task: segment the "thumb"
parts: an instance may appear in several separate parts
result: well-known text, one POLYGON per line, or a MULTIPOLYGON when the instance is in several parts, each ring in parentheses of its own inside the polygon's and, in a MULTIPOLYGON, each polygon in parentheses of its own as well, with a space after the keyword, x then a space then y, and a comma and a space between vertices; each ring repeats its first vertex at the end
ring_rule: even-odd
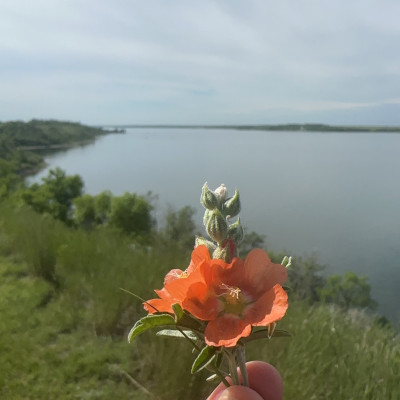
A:
POLYGON ((232 386, 222 391, 220 395, 215 399, 217 400, 263 400, 261 396, 258 393, 251 389, 247 387, 241 386, 232 386))

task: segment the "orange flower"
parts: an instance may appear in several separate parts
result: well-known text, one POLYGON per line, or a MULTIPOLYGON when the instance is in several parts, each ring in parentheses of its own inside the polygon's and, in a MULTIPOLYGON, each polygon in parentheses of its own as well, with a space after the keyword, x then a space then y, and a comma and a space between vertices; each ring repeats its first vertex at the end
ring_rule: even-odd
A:
MULTIPOLYGON (((260 249, 255 249, 250 252, 245 261, 237 257, 229 264, 219 259, 211 259, 205 246, 199 246, 193 251, 191 263, 186 271, 173 270, 167 275, 163 289, 156 292, 160 298, 151 300, 147 304, 156 307, 159 311, 172 312, 171 304, 179 303, 184 309, 200 320, 208 321, 205 331, 205 340, 208 345, 229 347, 235 346, 240 338, 250 336, 252 326, 266 326, 281 319, 284 315, 288 306, 286 293, 280 285, 287 279, 286 268, 279 264, 272 263, 266 252, 260 249)), ((145 306, 150 313, 155 312, 149 306, 145 306)))
POLYGON ((144 304, 144 308, 151 314, 158 312, 166 312, 173 313, 172 305, 178 303, 181 305, 184 298, 185 298, 187 289, 193 281, 199 278, 198 271, 194 274, 191 274, 205 261, 210 261, 210 258, 208 250, 205 246, 198 246, 193 252, 191 261, 187 269, 183 271, 179 269, 173 269, 167 273, 164 279, 164 287, 160 290, 155 290, 155 292, 159 297, 159 299, 155 299, 149 300, 144 304))

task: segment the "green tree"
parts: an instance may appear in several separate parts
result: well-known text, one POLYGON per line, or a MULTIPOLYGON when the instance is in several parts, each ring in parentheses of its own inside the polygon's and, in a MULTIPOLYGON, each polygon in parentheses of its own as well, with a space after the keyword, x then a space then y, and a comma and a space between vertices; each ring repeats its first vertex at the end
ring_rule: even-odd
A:
POLYGON ((72 219, 76 225, 81 226, 88 228, 93 228, 96 224, 95 197, 88 194, 84 194, 83 196, 73 199, 73 214, 72 219))
POLYGON ((239 253, 240 257, 244 259, 250 251, 254 248, 265 248, 265 235, 259 234, 253 231, 252 232, 246 233, 245 234, 243 239, 239 246, 239 253))
POLYGON ((21 179, 15 174, 15 170, 13 164, 9 161, 0 158, 0 199, 6 197, 17 185, 21 183, 21 179))
POLYGON ((332 302, 344 308, 357 307, 375 309, 378 304, 371 298, 370 291, 371 293, 371 288, 368 282, 368 277, 364 276, 357 276, 354 272, 350 271, 343 276, 335 275, 328 277, 324 286, 318 290, 320 297, 323 302, 332 302))
POLYGON ((195 241, 195 234, 196 226, 193 220, 193 217, 196 212, 195 208, 188 206, 186 206, 181 209, 175 212, 171 207, 168 211, 165 220, 165 229, 161 232, 165 239, 172 241, 186 249, 193 249, 195 241))
POLYGON ((132 234, 135 236, 145 236, 150 233, 153 225, 153 220, 151 214, 153 208, 152 205, 141 196, 131 193, 126 192, 124 195, 112 198, 111 207, 108 224, 111 226, 116 228, 127 234, 132 234))
POLYGON ((113 197, 111 192, 107 190, 102 192, 94 198, 95 202, 94 207, 95 205, 95 213, 96 223, 99 224, 106 224, 109 219, 109 217, 111 209, 112 197, 113 197))
POLYGON ((299 257, 293 257, 292 266, 288 270, 288 279, 286 284, 290 289, 294 296, 300 299, 308 300, 312 302, 316 302, 320 300, 319 290, 325 285, 325 279, 321 274, 325 267, 325 266, 318 263, 315 256, 305 258, 299 257))
POLYGON ((72 209, 72 203, 74 199, 82 195, 83 187, 83 183, 82 179, 79 175, 67 176, 64 171, 57 167, 56 169, 50 170, 48 176, 42 179, 42 185, 34 184, 23 191, 21 196, 23 201, 30 206, 36 211, 40 213, 46 212, 50 214, 55 218, 68 223, 71 221, 72 209))

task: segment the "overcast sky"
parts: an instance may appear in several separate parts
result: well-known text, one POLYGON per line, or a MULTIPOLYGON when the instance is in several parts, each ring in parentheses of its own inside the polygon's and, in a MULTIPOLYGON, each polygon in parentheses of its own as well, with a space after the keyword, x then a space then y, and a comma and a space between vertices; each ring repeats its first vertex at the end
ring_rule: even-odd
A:
POLYGON ((0 0, 0 120, 50 118, 77 121, 92 124, 216 124, 312 122, 339 124, 369 124, 400 125, 400 0, 314 0, 200 0, 0 0))

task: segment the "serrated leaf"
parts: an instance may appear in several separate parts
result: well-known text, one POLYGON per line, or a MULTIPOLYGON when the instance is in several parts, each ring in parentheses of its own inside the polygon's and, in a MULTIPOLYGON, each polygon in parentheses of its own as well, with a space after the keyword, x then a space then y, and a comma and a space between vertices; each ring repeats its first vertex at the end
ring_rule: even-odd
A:
POLYGON ((185 335, 191 339, 191 340, 195 340, 199 339, 197 337, 192 331, 188 330, 183 330, 184 334, 182 334, 182 332, 178 330, 166 329, 167 330, 162 330, 156 333, 157 336, 164 336, 180 338, 186 338, 185 335))
POLYGON ((131 342, 133 339, 135 337, 147 330, 151 328, 168 325, 175 325, 175 321, 173 316, 169 314, 159 314, 155 315, 149 315, 137 321, 130 331, 128 335, 128 342, 131 342))
POLYGON ((193 374, 200 371, 212 362, 216 356, 217 348, 212 346, 205 346, 200 352, 196 358, 192 366, 191 373, 193 374))

